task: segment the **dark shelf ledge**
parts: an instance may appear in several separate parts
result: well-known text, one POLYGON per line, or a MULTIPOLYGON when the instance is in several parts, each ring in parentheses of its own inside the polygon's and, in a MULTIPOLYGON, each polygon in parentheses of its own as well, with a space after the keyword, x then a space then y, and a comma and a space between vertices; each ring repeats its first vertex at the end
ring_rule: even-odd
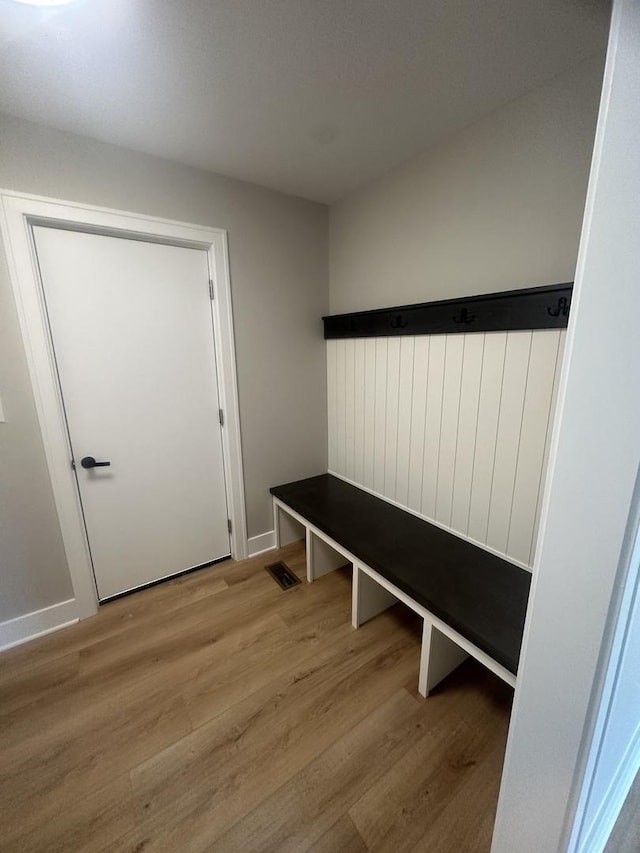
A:
POLYGON ((325 339, 478 332, 563 328, 567 326, 573 286, 572 282, 540 287, 516 290, 445 300, 323 317, 325 339))

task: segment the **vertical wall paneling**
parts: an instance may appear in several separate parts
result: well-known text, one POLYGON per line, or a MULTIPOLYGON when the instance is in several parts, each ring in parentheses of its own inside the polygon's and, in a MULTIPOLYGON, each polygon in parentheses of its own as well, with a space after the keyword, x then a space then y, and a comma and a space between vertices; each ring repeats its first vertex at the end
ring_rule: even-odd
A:
POLYGON ((426 406, 424 448, 423 461, 423 481, 421 510, 424 517, 435 519, 437 481, 444 379, 446 336, 433 336, 431 341, 428 370, 428 389, 426 406))
POLYGON ((446 335, 445 346, 445 366, 443 380, 441 423, 436 492, 436 503, 435 520, 447 527, 451 526, 454 477, 457 443, 461 385, 465 341, 469 335, 446 335))
POLYGON ((556 330, 545 330, 532 337, 525 397, 520 434, 520 441, 511 507, 511 511, 506 552, 522 562, 529 562, 540 479, 545 448, 546 432, 549 419, 560 331, 556 330))
POLYGON ((399 381, 397 454, 396 487, 395 500, 403 506, 408 506, 409 474, 411 463, 411 457, 410 452, 411 444, 412 405, 415 337, 410 336, 401 337, 399 381))
POLYGON ((358 339, 353 342, 355 347, 354 358, 354 470, 353 479, 359 483, 363 483, 364 475, 364 427, 365 369, 365 339, 358 339))
POLYGON ((541 330, 327 340, 329 451, 331 471, 526 566, 533 560, 550 433, 561 362, 565 330, 541 330))
POLYGON ((374 480, 373 490, 380 494, 385 494, 385 452, 387 407, 386 403, 387 389, 387 338, 375 338, 375 388, 374 393, 375 397, 374 410, 374 464, 373 468, 374 480))
POLYGON ((337 466, 336 471, 344 474, 346 469, 345 460, 345 433, 346 411, 346 379, 345 362, 346 340, 337 341, 336 356, 337 373, 336 376, 336 401, 338 407, 336 417, 336 429, 337 433, 336 442, 336 454, 337 466))
POLYGON ((364 339, 365 348, 364 363, 365 372, 364 383, 364 420, 363 424, 364 436, 364 451, 363 456, 364 468, 362 485, 370 489, 374 489, 374 468, 375 458, 374 447, 375 425, 375 400, 376 378, 376 339, 364 339))
POLYGON ((560 331, 554 378, 548 423, 546 429, 545 444, 543 460, 539 476, 538 492, 534 517, 534 524, 528 565, 533 566, 539 526, 542 496, 546 478, 547 466, 551 433, 553 426, 557 396, 566 336, 566 329, 560 331))
POLYGON ((338 409, 336 396, 337 392, 337 341, 330 339, 327 343, 327 403, 328 425, 328 464, 330 470, 336 470, 337 466, 337 450, 336 446, 337 438, 337 426, 336 421, 338 409))
POLYGON ((497 435, 486 544, 502 553, 506 553, 511 507, 519 449, 524 403, 527 381, 532 332, 508 332, 497 435))
POLYGON ((422 505, 424 446, 428 372, 430 343, 431 339, 428 335, 415 337, 413 367, 412 390, 412 409, 411 413, 409 481, 407 507, 420 514, 422 505))
POLYGON ((475 454, 483 360, 485 340, 485 333, 465 335, 458 424, 457 443, 453 481, 453 491, 451 521, 451 527, 464 534, 468 533, 474 458, 475 454))
POLYGON ((396 496, 396 486, 398 435, 399 390, 400 380, 400 354, 402 338, 397 337, 388 339, 386 398, 385 455, 384 472, 384 494, 394 501, 396 496))
POLYGON ((486 539, 498 424, 506 348, 506 333, 500 332, 486 335, 484 348, 473 467, 468 527, 467 534, 473 540, 484 543, 486 539))
POLYGON ((344 472, 347 477, 354 479, 355 439, 355 343, 354 339, 347 339, 345 343, 345 465, 344 472))

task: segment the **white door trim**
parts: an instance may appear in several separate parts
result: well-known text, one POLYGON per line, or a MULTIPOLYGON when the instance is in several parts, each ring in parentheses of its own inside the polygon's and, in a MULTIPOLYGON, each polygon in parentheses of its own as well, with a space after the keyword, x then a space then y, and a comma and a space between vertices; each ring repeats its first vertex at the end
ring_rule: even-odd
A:
POLYGON ((192 247, 207 250, 214 291, 213 309, 216 364, 220 403, 226 417, 222 433, 227 503, 232 526, 231 539, 232 557, 243 560, 247 554, 246 516, 233 324, 226 231, 75 203, 0 190, 0 228, 5 244, 10 273, 44 447, 76 602, 78 619, 95 614, 98 602, 76 481, 70 463, 71 457, 64 415, 32 235, 32 224, 46 224, 192 247))

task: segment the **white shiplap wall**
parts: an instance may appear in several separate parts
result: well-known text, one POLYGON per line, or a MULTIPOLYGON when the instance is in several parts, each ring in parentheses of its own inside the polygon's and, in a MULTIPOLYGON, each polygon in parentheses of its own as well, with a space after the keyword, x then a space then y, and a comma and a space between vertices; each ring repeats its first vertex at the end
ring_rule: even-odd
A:
POLYGON ((565 333, 559 329, 509 332, 335 340, 327 340, 329 442, 329 471, 521 564, 532 565, 550 431, 565 333))

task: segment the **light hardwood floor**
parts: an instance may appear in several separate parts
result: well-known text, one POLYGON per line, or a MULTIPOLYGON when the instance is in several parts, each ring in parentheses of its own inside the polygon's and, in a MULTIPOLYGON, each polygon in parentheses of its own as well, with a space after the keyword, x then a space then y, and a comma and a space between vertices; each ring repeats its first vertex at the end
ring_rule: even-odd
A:
POLYGON ((227 562, 110 603, 90 620, 0 655, 0 851, 109 851, 113 853, 282 851, 324 853, 360 853, 364 851, 486 853, 489 849, 512 695, 511 689, 474 662, 467 662, 426 701, 417 696, 419 629, 409 612, 395 607, 355 632, 350 626, 350 578, 346 569, 282 592, 262 567, 280 557, 302 576, 305 556, 300 544, 240 563, 227 562))

